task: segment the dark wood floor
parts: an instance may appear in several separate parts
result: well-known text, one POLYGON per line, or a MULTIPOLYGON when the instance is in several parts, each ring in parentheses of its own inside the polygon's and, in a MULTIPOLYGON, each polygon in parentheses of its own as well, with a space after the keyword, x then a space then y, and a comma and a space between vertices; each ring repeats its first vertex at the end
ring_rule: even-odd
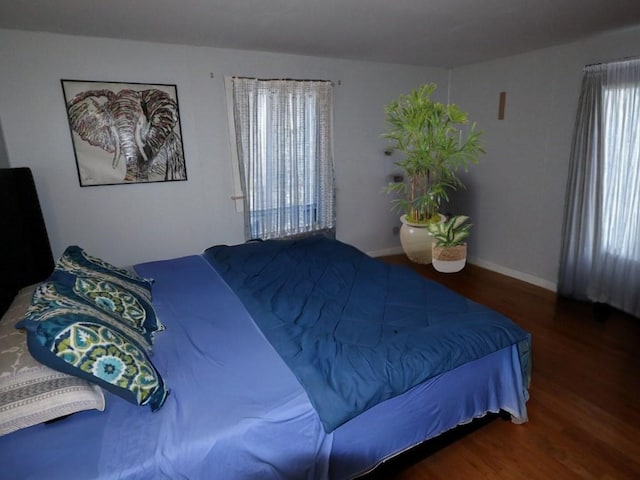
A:
POLYGON ((412 264, 403 256, 390 256, 381 260, 411 266, 421 273, 474 300, 489 306, 506 315, 533 335, 533 374, 528 405, 529 423, 517 425, 501 420, 490 421, 445 446, 428 444, 378 470, 378 478, 401 480, 478 479, 640 479, 640 320, 614 310, 604 320, 595 318, 591 306, 557 297, 553 292, 471 265, 456 274, 439 274, 430 266, 412 264))

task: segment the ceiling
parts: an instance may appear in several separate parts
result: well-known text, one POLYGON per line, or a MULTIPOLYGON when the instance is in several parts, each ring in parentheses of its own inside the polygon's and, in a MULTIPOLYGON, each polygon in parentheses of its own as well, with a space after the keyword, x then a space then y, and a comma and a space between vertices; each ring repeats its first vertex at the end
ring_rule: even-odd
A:
POLYGON ((640 24, 640 0, 134 0, 3 0, 0 4, 0 28, 44 31, 76 35, 118 38, 180 44, 263 51, 443 67, 452 67, 479 62, 578 40, 594 34, 640 24))

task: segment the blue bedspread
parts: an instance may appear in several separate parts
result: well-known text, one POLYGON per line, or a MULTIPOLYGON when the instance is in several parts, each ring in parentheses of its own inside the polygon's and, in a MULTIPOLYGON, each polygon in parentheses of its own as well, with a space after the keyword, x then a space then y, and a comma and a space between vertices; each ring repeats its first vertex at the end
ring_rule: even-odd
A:
POLYGON ((265 336, 279 353, 305 389, 327 432, 380 402, 404 392, 422 381, 511 345, 522 344, 522 356, 528 356, 529 334, 503 316, 403 267, 384 264, 341 242, 316 237, 304 240, 255 242, 234 246, 214 246, 204 252, 204 256, 240 298, 265 336))

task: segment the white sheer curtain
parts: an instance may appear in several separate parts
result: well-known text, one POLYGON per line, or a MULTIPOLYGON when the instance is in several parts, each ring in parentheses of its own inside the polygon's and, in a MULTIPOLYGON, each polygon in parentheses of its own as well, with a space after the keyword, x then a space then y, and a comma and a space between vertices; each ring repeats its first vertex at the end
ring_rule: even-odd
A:
POLYGON ((332 156, 332 83, 326 81, 270 80, 232 78, 233 111, 240 176, 245 208, 245 235, 247 239, 281 238, 319 232, 332 235, 335 230, 333 161, 332 156))
POLYGON ((566 200, 559 278, 559 293, 568 296, 608 304, 640 317, 640 59, 635 59, 585 67, 573 142, 566 200))

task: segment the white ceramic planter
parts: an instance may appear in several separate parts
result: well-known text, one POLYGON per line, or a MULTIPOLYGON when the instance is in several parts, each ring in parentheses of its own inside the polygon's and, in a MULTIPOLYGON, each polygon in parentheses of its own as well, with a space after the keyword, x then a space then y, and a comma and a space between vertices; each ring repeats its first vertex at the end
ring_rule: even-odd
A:
POLYGON ((400 219, 402 223, 400 231, 400 239, 403 250, 409 259, 414 262, 422 264, 429 264, 432 260, 432 239, 431 235, 423 225, 412 224, 406 220, 406 215, 402 215, 400 219))

